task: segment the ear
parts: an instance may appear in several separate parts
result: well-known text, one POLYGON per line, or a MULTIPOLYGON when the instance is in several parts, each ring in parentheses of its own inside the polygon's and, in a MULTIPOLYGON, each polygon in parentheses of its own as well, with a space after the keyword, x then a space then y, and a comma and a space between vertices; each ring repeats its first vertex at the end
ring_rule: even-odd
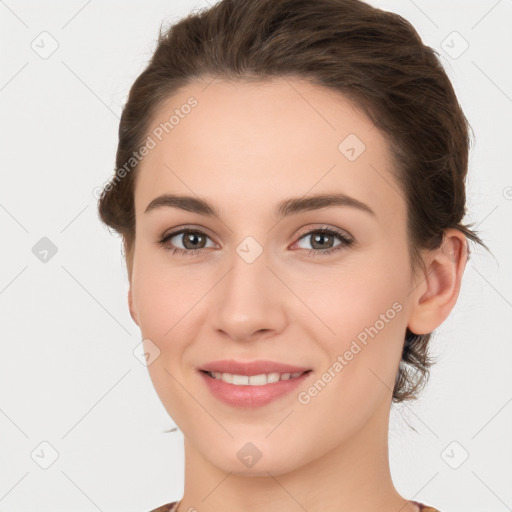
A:
POLYGON ((133 303, 132 290, 131 285, 130 285, 128 293, 128 302, 130 314, 134 322, 139 326, 139 325, 136 313, 134 307, 133 303))
MULTIPOLYGON (((134 322, 139 326, 138 321, 133 302, 132 289, 132 275, 133 253, 129 247, 126 239, 124 237, 123 242, 123 247, 124 255, 127 267, 128 279, 129 284, 128 297, 128 302, 130 314, 134 322)), ((133 246, 131 246, 131 247, 133 251, 133 246)))
POLYGON ((467 261, 467 240, 464 234, 456 229, 447 229, 445 233, 441 246, 433 251, 429 251, 425 259, 426 266, 425 271, 422 275, 420 285, 416 284, 408 326, 411 331, 416 334, 429 334, 446 319, 456 303, 460 289, 462 277, 467 261))

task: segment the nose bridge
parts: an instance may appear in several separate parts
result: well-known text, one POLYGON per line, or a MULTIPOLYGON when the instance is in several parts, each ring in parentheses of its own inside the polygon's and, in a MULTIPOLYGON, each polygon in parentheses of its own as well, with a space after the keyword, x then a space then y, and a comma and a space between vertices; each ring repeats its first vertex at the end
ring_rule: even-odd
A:
POLYGON ((219 289, 218 302, 215 309, 216 313, 214 321, 216 328, 237 339, 243 339, 250 338, 253 333, 263 330, 278 330, 283 327, 284 313, 278 297, 275 293, 275 277, 267 267, 270 263, 268 255, 260 244, 252 237, 246 237, 235 249, 230 260, 230 270, 225 276, 219 289))
POLYGON ((240 309, 240 313, 248 306, 256 307, 257 303, 263 304, 270 299, 270 290, 268 286, 268 279, 270 272, 267 267, 268 263, 268 258, 266 253, 261 246, 257 247, 254 242, 247 242, 243 241, 236 249, 231 260, 231 269, 226 278, 223 296, 223 300, 224 306, 237 307, 240 309))

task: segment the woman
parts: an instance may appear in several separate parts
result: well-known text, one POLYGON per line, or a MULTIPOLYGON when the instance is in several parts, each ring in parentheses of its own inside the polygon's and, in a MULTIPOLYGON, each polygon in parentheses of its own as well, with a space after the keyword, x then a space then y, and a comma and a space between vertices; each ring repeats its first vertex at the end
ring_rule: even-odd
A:
POLYGON ((431 332, 446 319, 456 302, 469 252, 467 239, 485 245, 464 222, 469 129, 450 82, 431 48, 424 46, 414 28, 400 16, 377 9, 357 0, 224 0, 209 9, 188 16, 161 35, 152 60, 133 85, 121 119, 115 174, 99 201, 100 219, 122 235, 130 284, 128 297, 131 316, 142 331, 150 376, 163 405, 185 436, 185 490, 182 498, 152 511, 284 511, 433 511, 437 509, 403 498, 393 486, 388 459, 388 422, 391 403, 415 399, 426 382, 431 361, 427 352, 431 332))

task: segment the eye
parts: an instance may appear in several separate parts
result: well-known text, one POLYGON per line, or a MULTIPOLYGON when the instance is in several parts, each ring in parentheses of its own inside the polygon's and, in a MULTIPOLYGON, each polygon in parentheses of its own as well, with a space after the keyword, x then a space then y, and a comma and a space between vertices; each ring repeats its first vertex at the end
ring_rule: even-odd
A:
MULTIPOLYGON (((299 248, 308 250, 308 256, 326 255, 350 246, 354 243, 354 239, 344 232, 333 228, 324 227, 304 232, 294 245, 299 245, 299 248), (309 237, 311 249, 303 246, 309 237)), ((210 237, 201 230, 188 228, 182 228, 173 231, 162 236, 157 243, 174 254, 178 254, 190 256, 196 255, 205 252, 209 248, 215 247, 216 244, 211 241, 210 237)))
POLYGON ((210 238, 203 232, 199 230, 187 228, 188 229, 183 228, 164 235, 157 243, 174 254, 192 255, 204 252, 209 247, 216 246, 213 244, 207 247, 207 242, 210 238))
POLYGON ((323 227, 317 229, 311 230, 300 236, 298 243, 300 248, 308 250, 308 255, 314 256, 319 255, 326 255, 350 246, 354 243, 354 240, 345 233, 339 230, 332 228, 323 227), (311 245, 312 249, 304 246, 304 241, 306 245, 311 245), (337 244, 335 243, 337 238, 338 242, 337 244))

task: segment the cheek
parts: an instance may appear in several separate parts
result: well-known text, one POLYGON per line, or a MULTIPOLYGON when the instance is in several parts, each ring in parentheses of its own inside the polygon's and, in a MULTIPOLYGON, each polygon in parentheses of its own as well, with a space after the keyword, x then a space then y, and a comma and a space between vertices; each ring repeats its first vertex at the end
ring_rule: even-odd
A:
POLYGON ((180 426, 187 430, 187 423, 197 411, 188 409, 190 405, 190 398, 180 384, 187 376, 183 374, 182 362, 190 341, 190 334, 194 328, 194 307, 205 293, 201 282, 191 277, 192 272, 181 272, 174 269, 164 269, 161 265, 151 264, 147 261, 143 262, 141 257, 141 264, 132 277, 132 291, 136 305, 142 339, 151 340, 150 347, 159 354, 147 368, 155 390, 167 411, 180 426))
POLYGON ((406 323, 404 300, 408 289, 408 276, 399 262, 400 256, 395 254, 394 258, 371 258, 347 269, 336 268, 315 282, 303 283, 299 292, 304 297, 308 297, 307 304, 324 325, 312 316, 308 324, 318 328, 315 338, 321 341, 330 365, 338 361, 338 356, 342 356, 343 376, 338 382, 346 381, 347 388, 360 390, 354 394, 385 389, 380 379, 392 388, 401 354, 406 323))
POLYGON ((187 268, 167 267, 161 255, 145 254, 141 250, 137 262, 134 268, 132 278, 132 292, 140 326, 143 336, 157 340, 162 344, 167 345, 175 333, 181 329, 193 315, 193 307, 205 294, 205 284, 204 276, 199 275, 196 268, 187 268))
MULTIPOLYGON (((378 264, 352 266, 345 268, 334 268, 328 271, 323 271, 317 275, 318 279, 305 281, 297 278, 297 295, 305 298, 304 302, 308 305, 312 312, 330 329, 333 339, 345 340, 355 337, 367 327, 376 324, 381 328, 380 316, 385 315, 384 320, 394 319, 398 309, 403 309, 403 301, 407 294, 407 277, 400 266, 383 261, 378 264)), ((386 322, 387 326, 397 322, 386 322)))
MULTIPOLYGON (((315 336, 327 357, 325 367, 320 369, 318 379, 326 383, 325 391, 320 391, 311 403, 311 409, 306 406, 303 410, 329 410, 335 424, 344 425, 343 435, 349 435, 352 430, 357 431, 374 413, 379 404, 386 403, 391 397, 402 349, 405 321, 402 291, 405 285, 397 275, 395 279, 386 278, 392 268, 384 265, 378 267, 374 265, 373 272, 353 270, 343 278, 333 276, 329 290, 311 290, 311 307, 333 332, 315 336), (346 418, 350 410, 350 419, 346 418)), ((305 389, 306 394, 314 396, 317 391, 305 389)), ((318 383, 316 389, 323 390, 323 383, 318 383)))

